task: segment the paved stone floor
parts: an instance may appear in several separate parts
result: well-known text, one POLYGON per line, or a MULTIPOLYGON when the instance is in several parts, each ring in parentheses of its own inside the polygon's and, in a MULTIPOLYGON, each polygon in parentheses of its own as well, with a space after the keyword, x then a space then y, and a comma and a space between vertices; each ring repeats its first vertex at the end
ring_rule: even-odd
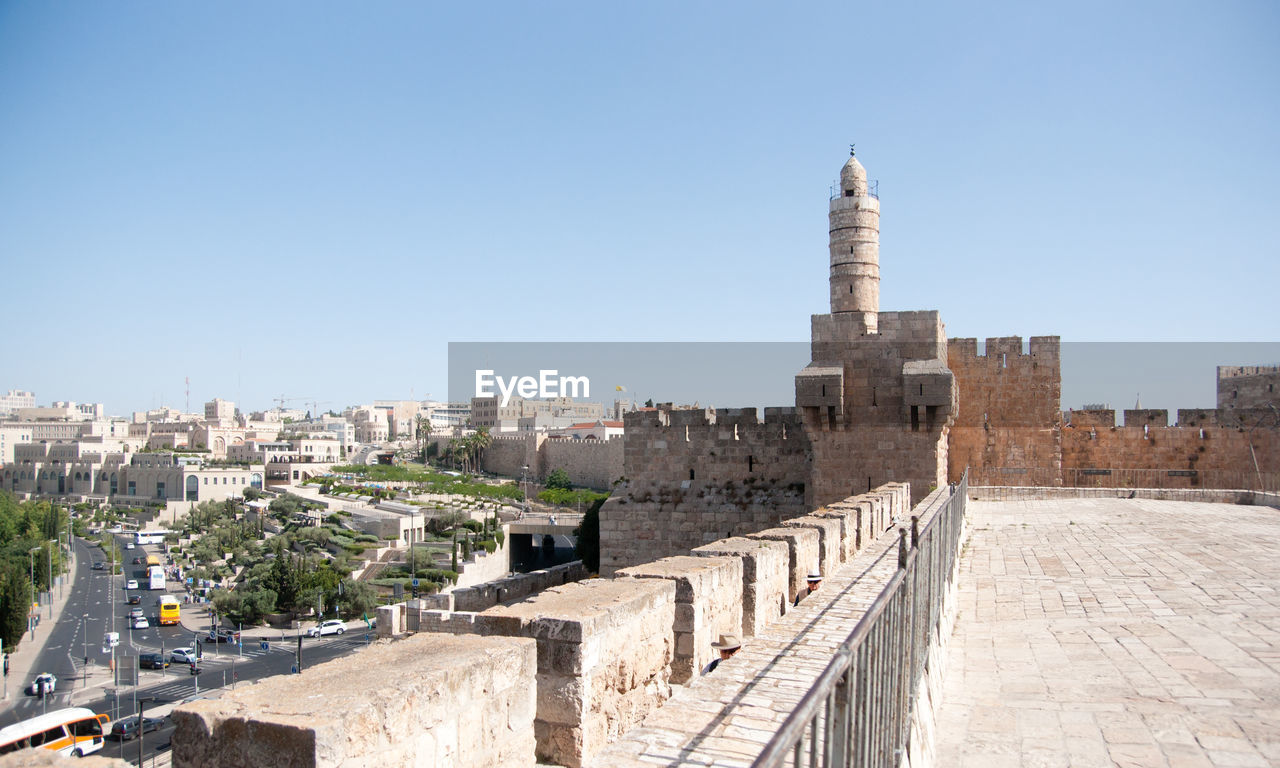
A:
POLYGON ((1280 511, 1259 507, 1142 500, 1088 499, 1044 501, 970 502, 970 538, 961 561, 958 622, 950 645, 937 742, 939 766, 998 768, 1002 766, 1280 766, 1280 511))

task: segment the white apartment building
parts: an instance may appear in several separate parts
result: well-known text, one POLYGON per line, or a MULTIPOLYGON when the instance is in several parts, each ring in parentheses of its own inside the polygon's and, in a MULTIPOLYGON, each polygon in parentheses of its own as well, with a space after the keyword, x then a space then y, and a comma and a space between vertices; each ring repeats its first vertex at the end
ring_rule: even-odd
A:
POLYGON ((33 392, 21 390, 8 390, 4 395, 0 395, 0 416, 9 416, 24 408, 34 408, 36 404, 35 400, 35 396, 33 392))

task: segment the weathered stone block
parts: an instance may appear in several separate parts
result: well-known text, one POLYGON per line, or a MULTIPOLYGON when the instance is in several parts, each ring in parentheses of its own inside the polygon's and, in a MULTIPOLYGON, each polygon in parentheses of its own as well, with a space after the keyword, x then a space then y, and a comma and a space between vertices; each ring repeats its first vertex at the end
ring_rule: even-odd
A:
POLYGON ((803 589, 807 589, 806 577, 809 571, 819 566, 819 532, 812 528, 773 528, 748 535, 748 538, 785 542, 788 547, 788 603, 803 589))
POLYGON ((828 576, 834 573, 842 561, 843 542, 841 537, 842 523, 839 519, 810 515, 782 521, 782 527, 811 528, 819 533, 818 550, 819 557, 817 566, 822 576, 828 576))
POLYGON ((691 553, 700 557, 737 557, 742 561, 743 575, 742 618, 741 633, 743 637, 752 637, 763 631, 765 627, 784 614, 789 603, 787 594, 789 586, 789 547, 783 542, 736 537, 717 541, 694 549, 691 553))
POLYGON ((681 684, 696 678, 703 666, 710 662, 715 652, 710 646, 720 634, 738 632, 742 624, 742 600, 743 591, 742 560, 737 557, 681 556, 665 558, 651 563, 619 570, 618 578, 657 579, 671 581, 675 586, 675 609, 672 629, 675 651, 672 661, 671 682, 681 684))
POLYGON ((479 634, 503 633, 537 639, 537 713, 535 725, 536 753, 541 759, 574 768, 580 765, 611 736, 632 727, 670 695, 670 664, 674 650, 675 584, 667 579, 593 579, 552 588, 518 603, 496 606, 475 615, 473 630, 479 634))
POLYGON ((182 704, 171 715, 175 723, 173 764, 180 768, 274 766, 374 766, 428 764, 463 766, 533 766, 536 662, 536 643, 523 638, 487 638, 423 634, 397 641, 378 643, 354 656, 307 668, 301 675, 273 677, 225 694, 222 698, 182 704))

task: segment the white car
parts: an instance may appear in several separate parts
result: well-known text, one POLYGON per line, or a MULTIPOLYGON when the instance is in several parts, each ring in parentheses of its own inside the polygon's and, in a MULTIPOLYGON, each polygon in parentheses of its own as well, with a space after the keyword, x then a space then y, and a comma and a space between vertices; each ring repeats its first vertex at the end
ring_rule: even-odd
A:
POLYGON ((138 581, 134 579, 130 579, 126 581, 125 590, 138 590, 138 581))
POLYGON ((149 629, 149 622, 145 616, 139 616, 133 620, 133 627, 135 630, 142 629, 149 629))
POLYGON ((339 620, 328 620, 315 627, 310 628, 306 631, 307 636, 315 638, 331 634, 342 635, 345 631, 345 623, 339 620))
POLYGON ((53 674, 49 673, 42 673, 36 677, 27 690, 32 695, 40 695, 43 683, 43 693, 48 694, 55 692, 57 680, 53 674))
POLYGON ((181 647, 173 650, 170 655, 171 662, 187 664, 197 661, 196 653, 194 649, 190 647, 181 647))

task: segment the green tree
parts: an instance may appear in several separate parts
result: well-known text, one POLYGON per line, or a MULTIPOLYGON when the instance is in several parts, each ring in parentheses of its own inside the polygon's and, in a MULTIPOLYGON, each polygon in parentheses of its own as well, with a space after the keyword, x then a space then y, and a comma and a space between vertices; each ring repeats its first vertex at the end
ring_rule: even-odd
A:
POLYGON ((10 563, 0 573, 0 636, 3 640, 5 651, 16 649, 24 635, 30 601, 30 584, 26 572, 10 563))
POLYGON ((338 604, 340 614, 348 618, 356 618, 373 612, 377 606, 377 593, 373 586, 367 583, 346 579, 342 580, 342 592, 338 604))
POLYGON ((566 471, 562 468, 558 468, 549 473, 544 484, 548 490, 558 489, 567 490, 571 489, 572 484, 566 471))
POLYGON ((599 538, 599 512, 606 499, 600 498, 591 504, 575 531, 576 540, 575 547, 575 555, 582 560, 584 565, 589 572, 596 574, 599 570, 600 551, 599 538))

